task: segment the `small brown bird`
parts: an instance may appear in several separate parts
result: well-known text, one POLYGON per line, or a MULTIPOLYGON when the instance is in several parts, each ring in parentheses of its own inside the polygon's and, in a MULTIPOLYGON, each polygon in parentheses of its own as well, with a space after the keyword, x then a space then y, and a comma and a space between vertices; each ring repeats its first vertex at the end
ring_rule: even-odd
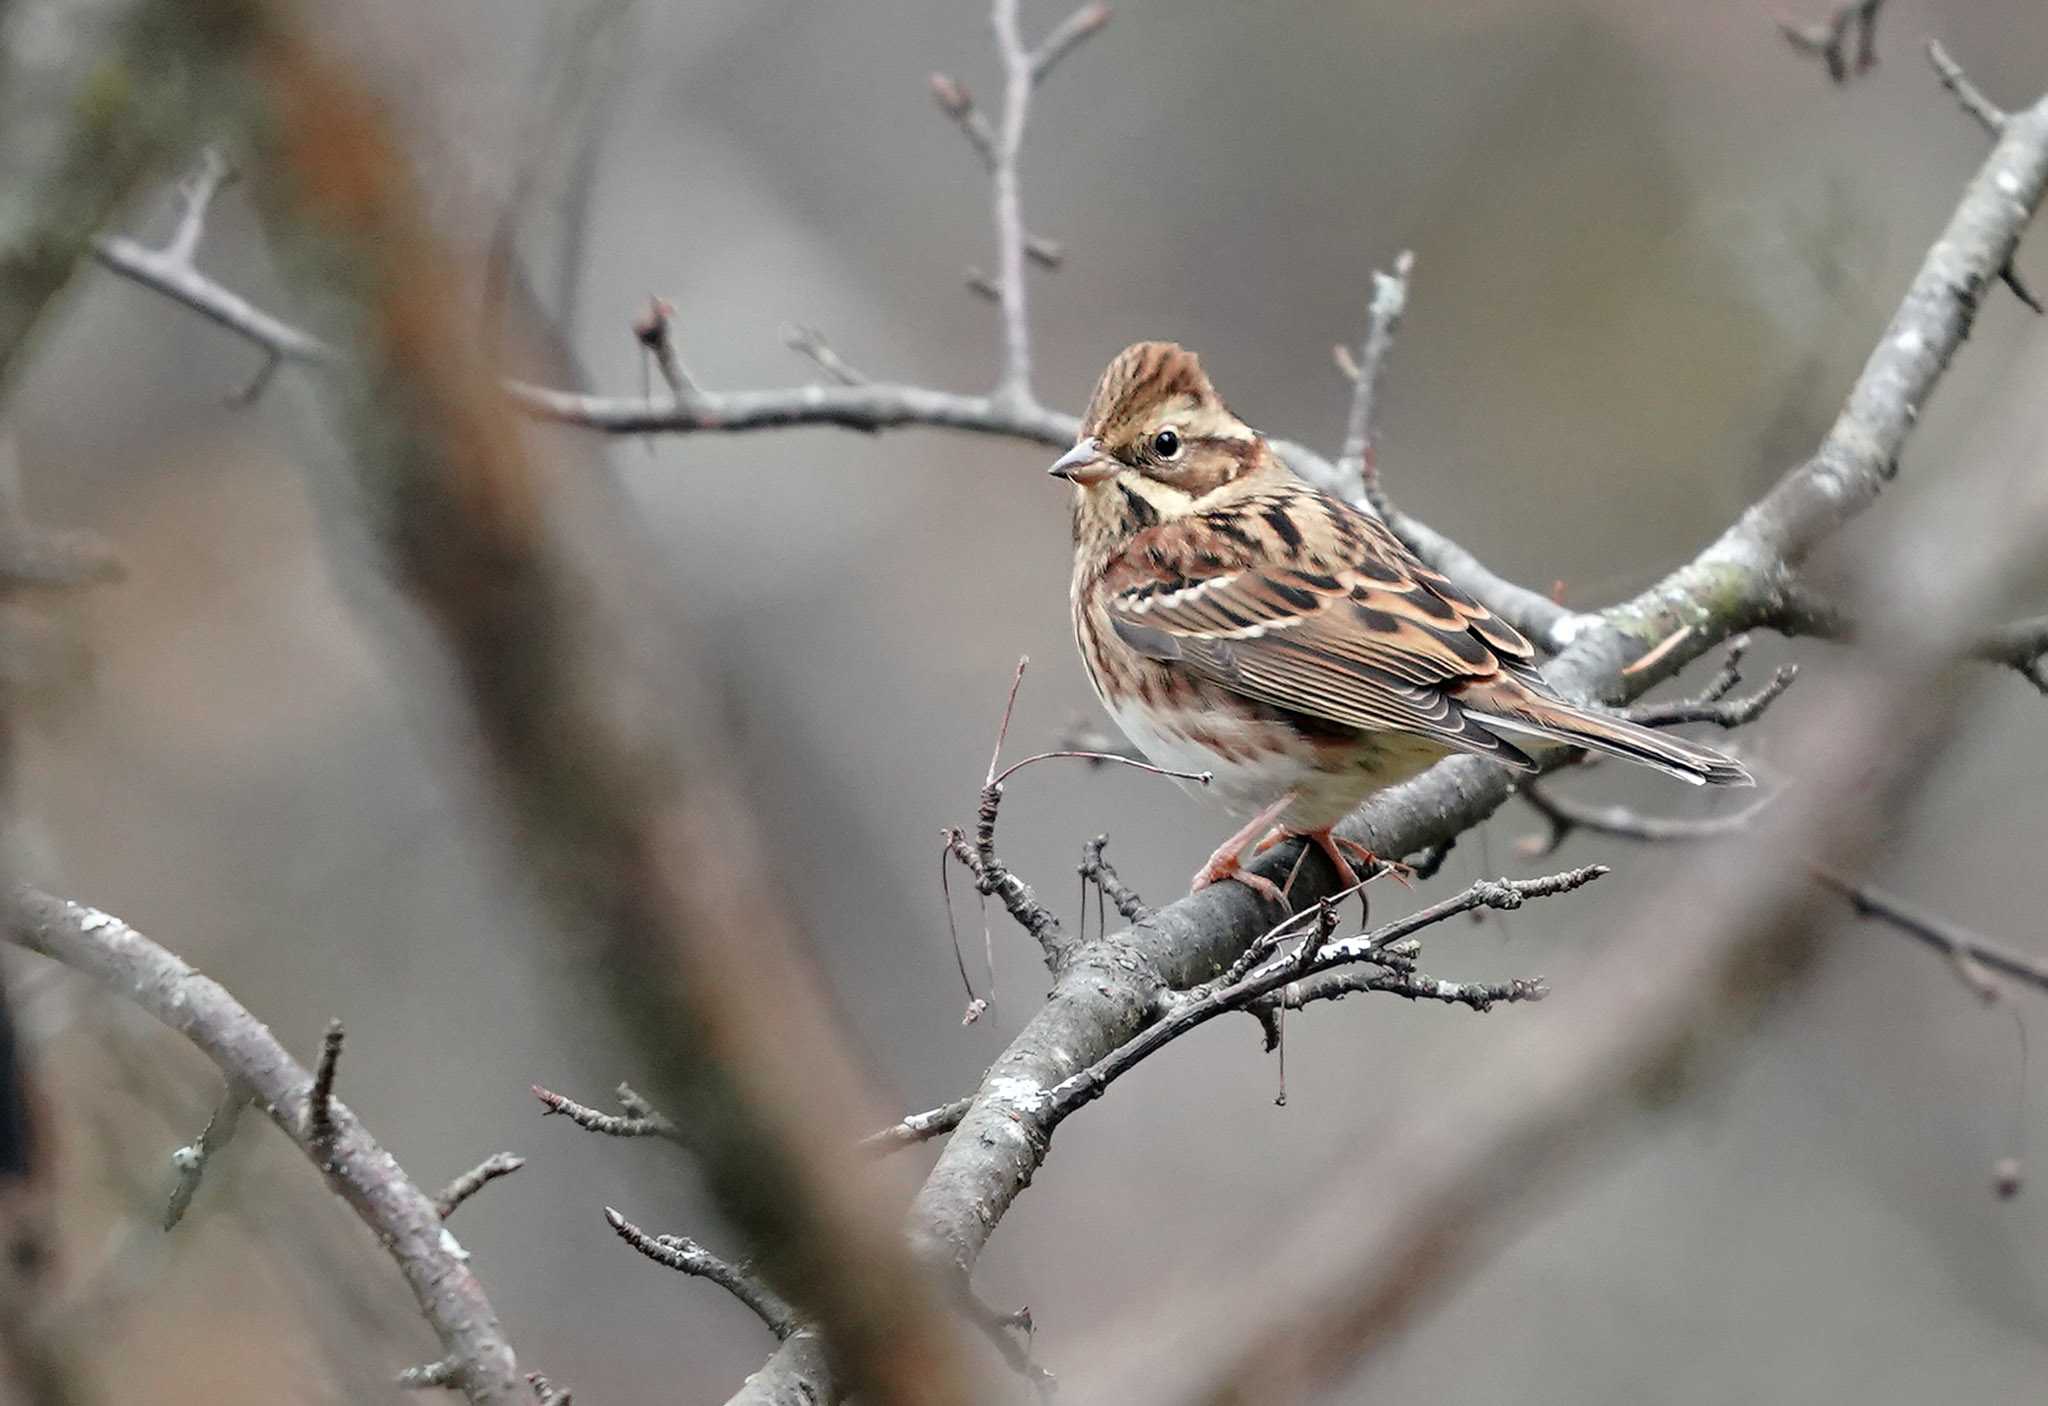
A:
POLYGON ((1522 738, 1589 748, 1660 770, 1694 784, 1753 785, 1751 775, 1732 757, 1560 699, 1538 673, 1530 642, 1417 558, 1377 519, 1303 482, 1220 400, 1193 354, 1172 343, 1138 343, 1117 356, 1099 380, 1076 443, 1049 471, 1074 483, 1072 607, 1077 643, 1095 692, 1132 742, 1158 766, 1213 773, 1212 791, 1250 823, 1219 847, 1193 880, 1195 889, 1232 877, 1279 902, 1279 886, 1241 868, 1248 845, 1275 826, 1260 849, 1297 834, 1317 844, 1347 884, 1358 881, 1345 853, 1369 864, 1375 856, 1330 830, 1370 794, 1409 779, 1449 753, 1470 752, 1521 770, 1536 769, 1522 738))

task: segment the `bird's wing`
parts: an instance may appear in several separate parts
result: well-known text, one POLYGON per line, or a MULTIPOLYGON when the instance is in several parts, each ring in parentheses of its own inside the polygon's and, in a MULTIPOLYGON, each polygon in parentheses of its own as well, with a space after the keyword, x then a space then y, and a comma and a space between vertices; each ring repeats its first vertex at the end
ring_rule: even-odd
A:
POLYGON ((1304 485, 1266 491, 1147 530, 1137 536, 1104 578, 1110 622, 1125 645, 1150 658, 1191 672, 1257 701, 1330 724, 1418 734, 1444 746, 1526 766, 1528 757, 1461 707, 1460 695, 1501 683, 1513 688, 1534 678, 1532 646, 1521 635, 1412 556, 1380 522, 1304 485))

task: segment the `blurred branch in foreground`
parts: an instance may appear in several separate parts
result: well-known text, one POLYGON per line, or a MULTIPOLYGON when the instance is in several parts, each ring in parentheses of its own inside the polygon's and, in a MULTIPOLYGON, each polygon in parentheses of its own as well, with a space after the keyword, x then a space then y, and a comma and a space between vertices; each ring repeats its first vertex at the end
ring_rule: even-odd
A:
POLYGON ((373 100, 279 16, 256 11, 244 52, 256 189, 281 260, 350 356, 321 381, 352 459, 353 478, 399 584, 449 655, 482 744, 486 781, 560 917, 578 965, 604 984, 722 1208, 745 1237, 764 1278, 816 1321, 839 1373, 878 1404, 969 1400, 960 1345, 894 1230, 883 1165, 844 1154, 880 1116, 836 1029, 745 809, 706 749, 684 743, 684 703, 694 695, 645 596, 625 518, 589 496, 599 479, 530 457, 492 379, 477 362, 473 327, 461 314, 463 277, 433 236, 406 163, 373 100))

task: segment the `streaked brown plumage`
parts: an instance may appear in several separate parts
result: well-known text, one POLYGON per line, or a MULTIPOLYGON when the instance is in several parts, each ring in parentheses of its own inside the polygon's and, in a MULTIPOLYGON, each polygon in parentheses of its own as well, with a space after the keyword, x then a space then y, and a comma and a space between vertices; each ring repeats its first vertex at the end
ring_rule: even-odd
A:
POLYGON ((1195 887, 1233 876, 1278 899, 1275 886, 1239 869, 1243 850, 1269 826, 1314 839, 1347 879, 1352 871, 1330 827, 1367 797, 1456 752, 1474 753, 1522 770, 1534 768, 1522 739, 1569 744, 1609 753, 1696 783, 1751 785, 1745 768, 1727 755, 1561 700, 1539 676, 1530 642, 1417 558, 1378 520, 1300 481, 1218 397, 1193 354, 1172 343, 1139 343, 1119 355, 1103 374, 1084 419, 1080 441, 1050 471, 1075 483, 1072 601, 1077 643, 1096 693, 1135 745, 1160 766, 1214 772, 1213 793, 1251 822, 1196 874, 1195 887))

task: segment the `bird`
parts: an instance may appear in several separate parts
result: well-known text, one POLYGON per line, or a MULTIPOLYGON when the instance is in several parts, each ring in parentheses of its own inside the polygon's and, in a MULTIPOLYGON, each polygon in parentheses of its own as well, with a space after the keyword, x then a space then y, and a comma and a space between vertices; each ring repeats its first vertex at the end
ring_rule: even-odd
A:
POLYGON ((1376 867, 1379 858, 1332 828, 1371 794, 1412 778, 1448 754, 1473 754, 1524 773, 1538 769, 1529 743, 1557 743, 1612 755, 1694 784, 1754 785, 1743 764, 1721 752, 1564 699, 1540 674, 1531 642, 1453 582, 1418 559, 1381 520, 1295 476, 1263 436, 1226 407, 1193 353, 1172 342, 1139 342, 1120 353, 1100 376, 1074 444, 1048 470, 1072 485, 1072 620, 1077 646, 1095 695, 1138 751, 1164 770, 1209 774, 1205 790, 1246 821, 1193 876, 1194 890, 1231 879, 1286 907, 1281 887, 1246 867, 1247 851, 1301 836, 1321 850, 1347 888, 1360 882, 1350 860, 1376 867))

